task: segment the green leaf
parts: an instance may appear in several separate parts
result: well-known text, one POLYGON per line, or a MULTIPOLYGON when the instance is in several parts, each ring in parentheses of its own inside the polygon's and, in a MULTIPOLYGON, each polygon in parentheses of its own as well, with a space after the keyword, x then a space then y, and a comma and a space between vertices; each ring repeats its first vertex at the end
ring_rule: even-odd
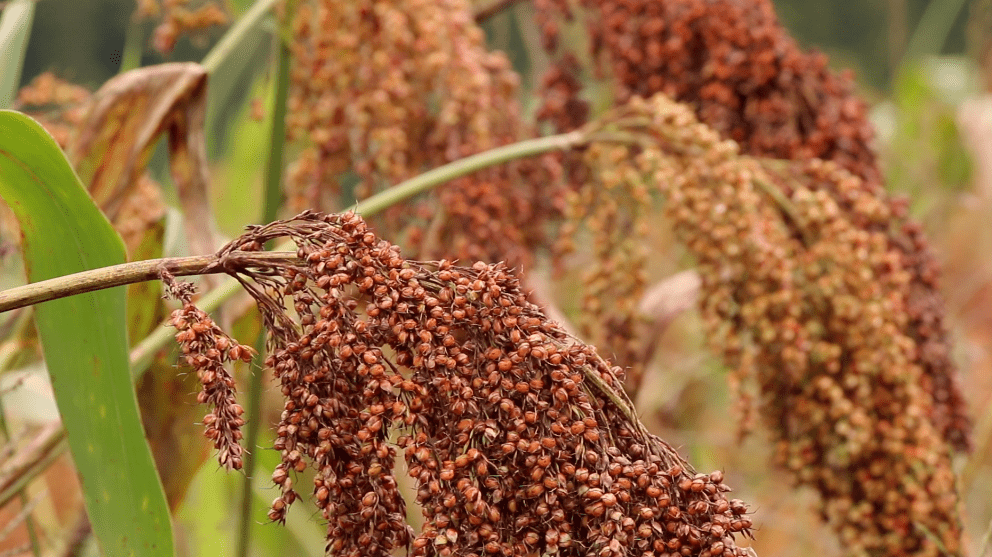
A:
POLYGON ((14 0, 5 7, 0 15, 0 109, 7 108, 12 105, 18 88, 25 54, 30 33, 35 7, 35 0, 14 0))
MULTIPOLYGON (((42 303, 35 308, 35 317, 53 387, 80 479, 88 514, 104 556, 173 556, 171 522, 162 487, 143 433, 128 364, 124 286, 42 303)), ((54 141, 36 121, 14 111, 0 111, 0 194, 15 213, 21 225, 25 265, 31 282, 125 262, 125 251, 120 238, 90 198, 54 141)))

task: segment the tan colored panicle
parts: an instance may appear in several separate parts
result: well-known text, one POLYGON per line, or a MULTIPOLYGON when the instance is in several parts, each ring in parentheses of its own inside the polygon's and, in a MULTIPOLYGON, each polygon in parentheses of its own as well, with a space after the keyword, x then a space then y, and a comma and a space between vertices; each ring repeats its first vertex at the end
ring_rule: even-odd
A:
POLYGON ((656 136, 658 146, 645 148, 637 164, 652 177, 665 196, 665 210, 679 238, 695 257, 702 280, 701 309, 712 347, 739 376, 758 382, 761 397, 758 408, 776 441, 776 462, 793 472, 796 481, 820 492, 823 517, 837 532, 850 555, 937 555, 943 550, 959 554, 961 530, 949 445, 939 424, 933 420, 935 401, 926 386, 926 371, 917 359, 917 344, 909 333, 912 274, 887 232, 894 215, 888 203, 868 194, 863 179, 834 164, 817 160, 793 163, 741 156, 737 146, 698 121, 690 108, 659 94, 646 101, 634 98, 616 119, 651 118, 641 129, 656 136))
POLYGON ((901 331, 916 344, 914 360, 923 370, 919 386, 933 398, 928 417, 956 449, 968 449, 970 425, 964 400, 958 385, 939 286, 940 268, 919 225, 908 219, 902 202, 887 197, 872 142, 874 134, 864 102, 855 94, 851 75, 832 73, 823 54, 803 52, 778 21, 771 0, 584 0, 575 4, 558 0, 535 1, 547 47, 569 62, 555 64, 545 82, 544 105, 538 115, 566 130, 584 122, 576 108, 580 90, 566 76, 578 74, 582 70, 555 37, 562 22, 580 17, 587 27, 596 69, 614 80, 616 105, 624 104, 633 96, 649 97, 659 92, 694 107, 697 119, 739 144, 742 151, 751 155, 800 161, 827 160, 859 177, 861 194, 887 206, 892 218, 875 228, 885 228, 889 248, 899 254, 901 268, 910 274, 908 309, 909 318, 901 331))

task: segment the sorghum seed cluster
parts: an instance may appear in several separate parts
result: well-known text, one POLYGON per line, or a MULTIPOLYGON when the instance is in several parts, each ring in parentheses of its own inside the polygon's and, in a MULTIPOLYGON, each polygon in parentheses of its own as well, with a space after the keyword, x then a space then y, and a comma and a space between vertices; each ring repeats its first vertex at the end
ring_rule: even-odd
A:
POLYGON ((63 150, 68 148, 74 131, 82 121, 87 101, 92 94, 87 89, 59 78, 49 71, 39 75, 18 91, 15 108, 39 121, 52 136, 63 150))
POLYGON ((816 160, 800 163, 754 159, 739 154, 737 145, 699 122, 689 107, 658 95, 649 100, 632 99, 614 118, 635 122, 637 115, 651 119, 642 131, 656 135, 657 147, 645 147, 638 157, 639 168, 651 174, 665 196, 666 213, 677 235, 696 258, 702 281, 701 307, 710 342, 739 377, 756 379, 761 392, 760 411, 776 439, 776 460, 793 472, 797 481, 820 491, 823 517, 835 528, 850 555, 938 555, 942 549, 959 553, 961 529, 949 447, 932 409, 936 402, 927 390, 926 372, 917 360, 917 345, 907 331, 913 277, 899 250, 892 247, 887 228, 895 216, 890 205, 868 193, 862 179, 832 163, 816 160))
MULTIPOLYGON (((486 52, 482 30, 474 23, 470 3, 460 0, 439 3, 431 0, 311 0, 298 3, 292 16, 293 59, 287 136, 305 147, 290 168, 286 186, 290 206, 298 210, 339 208, 432 168, 475 153, 519 140, 532 132, 522 122, 515 98, 519 79, 504 54, 486 52)), ((412 209, 404 207, 388 212, 378 223, 387 234, 405 233, 404 241, 425 258, 438 253, 458 258, 522 261, 529 256, 521 246, 543 244, 542 213, 554 211, 554 196, 540 190, 553 181, 542 163, 525 161, 485 170, 457 180, 412 209)))
POLYGON ((197 403, 209 405, 213 410, 204 416, 205 436, 212 441, 218 452, 218 463, 227 469, 241 469, 243 465, 243 449, 240 444, 243 435, 241 429, 245 422, 242 416, 245 410, 235 400, 236 387, 234 380, 227 368, 228 364, 237 361, 250 362, 255 352, 251 347, 239 344, 221 330, 210 316, 195 306, 192 301, 192 287, 187 283, 176 283, 168 273, 163 272, 162 277, 171 296, 182 303, 182 307, 171 314, 171 325, 177 329, 175 337, 180 346, 186 364, 194 369, 204 389, 197 395, 197 403))
POLYGON ((875 154, 869 146, 874 133, 867 120, 865 104, 854 95, 850 76, 839 77, 829 70, 825 55, 803 53, 777 21, 772 2, 765 0, 585 0, 579 3, 585 12, 573 14, 568 2, 560 0, 536 0, 545 34, 556 34, 561 14, 584 19, 590 38, 590 52, 602 54, 594 62, 614 80, 618 105, 635 96, 646 97, 660 92, 696 107, 699 119, 738 143, 749 154, 789 159, 819 158, 833 161, 868 180, 880 181, 875 154))
MULTIPOLYGON (((931 396, 930 417, 955 448, 967 449, 970 424, 959 388, 944 316, 944 303, 938 289, 939 267, 919 224, 913 223, 885 193, 876 155, 871 147, 873 132, 864 103, 855 95, 850 75, 837 76, 828 69, 825 55, 803 53, 779 23, 770 0, 583 0, 581 9, 560 0, 534 0, 547 49, 558 51, 557 35, 564 19, 583 18, 588 28, 591 48, 598 70, 613 77, 619 106, 635 95, 647 97, 660 92, 694 107, 699 120, 740 144, 743 151, 751 155, 804 161, 813 158, 829 160, 859 177, 862 194, 888 206, 893 218, 879 226, 888 229, 888 246, 900 254, 902 267, 910 273, 908 315, 903 331, 917 345, 913 361, 924 369, 921 383, 931 396)), ((538 115, 566 130, 584 122, 576 76, 582 71, 575 55, 558 52, 559 62, 545 79, 545 103, 538 115)))
POLYGON ((161 13, 163 17, 162 22, 154 29, 153 44, 156 50, 163 54, 169 54, 173 49, 178 39, 185 34, 195 33, 214 26, 226 25, 228 21, 228 16, 220 6, 212 0, 199 1, 195 7, 190 7, 190 0, 136 0, 137 8, 136 17, 141 18, 149 18, 156 17, 161 13))
POLYGON ((328 521, 328 550, 331 554, 384 556, 409 543, 415 555, 525 555, 530 553, 614 557, 631 554, 720 556, 745 555, 733 540, 736 533, 748 534, 752 524, 743 501, 727 499, 723 473, 698 474, 671 447, 644 429, 623 392, 617 369, 548 320, 526 297, 504 264, 458 267, 446 261, 425 262, 403 259, 396 247, 376 237, 359 216, 304 213, 291 220, 254 228, 218 253, 223 266, 243 282, 258 302, 270 332, 267 365, 274 371, 286 400, 275 443, 283 458, 272 478, 283 492, 273 503, 270 518, 283 521, 287 507, 298 498, 294 474, 310 466, 317 471, 311 496, 328 521), (411 533, 392 471, 396 448, 389 440, 392 428, 401 428, 397 443, 404 453, 426 521, 419 535, 411 533), (300 264, 277 267, 223 264, 228 256, 281 236, 295 240, 300 264), (290 321, 284 302, 295 311, 290 321))
POLYGON ((609 348, 611 359, 625 370, 624 382, 629 393, 637 392, 654 343, 648 340, 649 320, 643 317, 637 307, 645 291, 649 221, 659 208, 653 203, 652 194, 656 189, 650 178, 630 163, 633 155, 630 146, 604 143, 593 143, 581 153, 586 178, 583 185, 565 196, 567 204, 555 251, 558 268, 565 266, 563 258, 569 256, 580 259, 576 264, 584 268, 581 310, 576 320, 583 338, 595 345, 609 348), (578 238, 579 234, 589 234, 589 241, 578 238), (577 250, 576 245, 584 245, 585 250, 577 250))

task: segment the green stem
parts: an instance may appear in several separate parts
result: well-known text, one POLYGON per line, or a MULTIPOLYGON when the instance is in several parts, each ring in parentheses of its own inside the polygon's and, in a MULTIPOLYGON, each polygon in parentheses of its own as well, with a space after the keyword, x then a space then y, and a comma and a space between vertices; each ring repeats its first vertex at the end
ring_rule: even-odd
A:
POLYGON ((136 68, 140 67, 144 44, 144 23, 133 14, 125 31, 125 41, 123 46, 122 61, 118 73, 121 74, 136 68))
POLYGON ((936 55, 940 53, 960 12, 967 3, 967 0, 936 0, 930 2, 914 31, 905 50, 905 60, 912 61, 926 55, 936 55))
POLYGON ((243 40, 268 13, 279 0, 259 0, 247 10, 204 58, 201 63, 208 74, 213 74, 238 48, 243 40))
POLYGON ((496 148, 461 159, 416 176, 354 205, 349 209, 364 216, 371 216, 393 205, 441 184, 482 169, 517 159, 549 152, 568 149, 586 141, 586 133, 582 131, 575 131, 570 133, 528 140, 496 148))
MULTIPOLYGON (((276 54, 273 79, 274 91, 270 112, 269 149, 266 167, 262 222, 271 222, 277 219, 282 200, 281 180, 283 168, 283 155, 286 131, 285 124, 289 84, 290 51, 287 44, 277 36, 275 43, 276 54)), ((235 554, 239 557, 247 557, 250 549, 252 508, 254 499, 253 482, 257 465, 256 453, 263 417, 262 399, 261 394, 263 387, 261 371, 264 367, 266 334, 263 328, 256 341, 256 355, 252 363, 248 390, 247 425, 245 444, 248 448, 245 458, 238 546, 235 554)))

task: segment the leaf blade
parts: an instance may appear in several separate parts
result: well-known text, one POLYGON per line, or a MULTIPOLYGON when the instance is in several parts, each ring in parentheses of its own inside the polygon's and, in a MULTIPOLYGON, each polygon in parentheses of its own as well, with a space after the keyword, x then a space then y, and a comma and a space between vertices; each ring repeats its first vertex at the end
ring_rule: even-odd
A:
POLYGON ((32 24, 35 7, 35 0, 14 0, 7 5, 0 15, 0 109, 7 108, 12 105, 16 96, 32 24))
MULTIPOLYGON (((58 404, 83 488, 87 511, 104 556, 173 556, 171 521, 159 478, 144 436, 129 372, 125 323, 125 291, 123 286, 42 303, 35 308, 35 317, 58 404)), ((26 269, 31 282, 126 261, 123 242, 90 198, 54 140, 33 120, 14 111, 0 111, 0 192, 21 223, 26 269)))

